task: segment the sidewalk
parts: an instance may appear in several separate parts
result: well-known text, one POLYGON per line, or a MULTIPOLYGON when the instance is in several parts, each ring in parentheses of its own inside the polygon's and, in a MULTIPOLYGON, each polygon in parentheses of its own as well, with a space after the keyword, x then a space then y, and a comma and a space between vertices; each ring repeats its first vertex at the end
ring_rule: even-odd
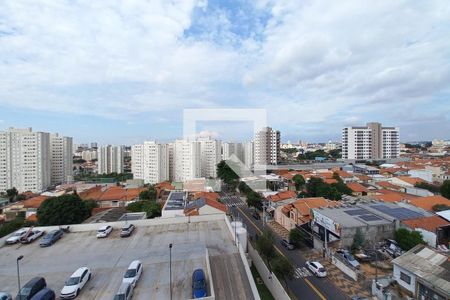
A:
POLYGON ((289 240, 289 231, 273 220, 271 220, 267 222, 267 225, 278 235, 282 238, 285 239, 289 240))

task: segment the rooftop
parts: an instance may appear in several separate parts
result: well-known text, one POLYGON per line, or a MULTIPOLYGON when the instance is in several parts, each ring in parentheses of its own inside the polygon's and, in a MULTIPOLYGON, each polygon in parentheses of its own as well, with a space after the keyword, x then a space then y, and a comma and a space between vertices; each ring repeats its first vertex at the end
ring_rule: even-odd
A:
POLYGON ((442 205, 446 205, 450 207, 450 200, 441 196, 429 196, 427 197, 419 197, 415 199, 411 199, 410 198, 409 203, 417 207, 419 207, 425 210, 429 211, 433 211, 433 206, 440 204, 442 205))
POLYGON ((415 219, 404 220, 403 223, 412 229, 421 228, 431 232, 435 232, 438 228, 450 225, 450 222, 439 216, 435 215, 434 216, 424 217, 419 218, 415 219))

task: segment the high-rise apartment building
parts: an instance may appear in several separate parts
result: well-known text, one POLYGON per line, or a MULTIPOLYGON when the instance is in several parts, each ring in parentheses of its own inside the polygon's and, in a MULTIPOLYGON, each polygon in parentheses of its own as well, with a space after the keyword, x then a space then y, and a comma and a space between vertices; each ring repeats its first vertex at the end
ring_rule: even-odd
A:
POLYGON ((131 150, 133 179, 143 179, 145 183, 155 184, 169 179, 169 148, 167 144, 161 144, 154 141, 146 141, 142 144, 132 146, 131 150))
POLYGON ((173 151, 174 175, 173 177, 175 181, 184 181, 196 179, 201 177, 201 146, 199 141, 194 141, 185 139, 175 140, 173 151))
POLYGON ((273 129, 269 127, 265 127, 255 134, 254 145, 254 165, 275 165, 279 163, 280 157, 280 132, 273 129))
POLYGON ((30 191, 35 192, 41 192, 47 189, 50 185, 65 182, 71 178, 72 174, 72 138, 63 137, 43 132, 32 132, 32 128, 21 129, 9 128, 8 130, 0 132, 0 191, 4 192, 8 189, 14 187, 20 192, 30 191))
POLYGON ((50 134, 50 152, 51 174, 51 184, 54 185, 72 181, 73 179, 73 141, 72 137, 64 137, 57 134, 50 134))
POLYGON ((98 174, 122 173, 123 173, 124 169, 124 150, 122 146, 116 146, 109 145, 105 146, 98 147, 98 174))
POLYGON ((379 123, 372 122, 367 124, 366 126, 361 126, 345 127, 342 132, 342 159, 386 159, 399 157, 400 153, 399 132, 399 128, 393 127, 384 127, 379 123))
POLYGON ((232 155, 236 155, 237 158, 243 162, 244 162, 245 158, 245 153, 244 144, 241 143, 225 142, 223 143, 222 144, 222 159, 224 160, 229 159, 232 155))
POLYGON ((218 140, 210 138, 202 138, 197 140, 200 144, 200 150, 201 172, 201 177, 208 178, 217 178, 217 165, 221 160, 222 142, 218 140))
POLYGON ((249 169, 252 169, 254 164, 254 143, 252 142, 248 142, 243 144, 244 152, 244 162, 245 166, 249 169))

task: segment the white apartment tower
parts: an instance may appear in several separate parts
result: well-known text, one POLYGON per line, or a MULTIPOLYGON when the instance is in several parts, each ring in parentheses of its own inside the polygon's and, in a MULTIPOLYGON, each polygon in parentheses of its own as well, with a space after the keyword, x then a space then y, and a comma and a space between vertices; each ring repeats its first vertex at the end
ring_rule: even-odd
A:
POLYGON ((200 142, 184 139, 180 140, 175 141, 173 150, 174 158, 173 164, 174 168, 174 175, 173 177, 175 181, 182 181, 182 182, 195 179, 201 177, 201 147, 200 142))
POLYGON ((72 174, 71 155, 72 157, 72 139, 49 134, 44 132, 32 132, 32 128, 21 129, 9 128, 8 130, 0 132, 0 191, 4 192, 8 189, 14 187, 20 192, 30 191, 35 192, 41 192, 45 190, 53 183, 65 182, 72 174))
POLYGON ((102 146, 98 148, 98 174, 122 173, 124 169, 124 150, 122 146, 116 146, 108 145, 106 146, 102 146))
POLYGON ((244 144, 241 143, 225 142, 223 143, 222 144, 222 159, 225 160, 230 158, 233 154, 237 156, 237 158, 243 162, 245 161, 245 153, 244 144))
POLYGON ((361 126, 345 127, 342 132, 342 159, 383 159, 398 158, 400 154, 399 128, 393 127, 384 127, 379 123, 372 122, 367 124, 366 126, 361 126))
POLYGON ((273 129, 269 127, 265 127, 255 134, 254 145, 254 165, 275 165, 279 163, 280 157, 280 132, 273 129))
POLYGON ((72 137, 64 137, 57 134, 50 134, 50 152, 51 174, 51 184, 55 185, 72 181, 73 169, 73 141, 72 137))
POLYGON ((131 150, 132 162, 132 168, 133 178, 138 179, 143 179, 145 183, 155 184, 169 179, 169 148, 167 144, 160 144, 153 141, 145 141, 144 144, 136 145, 132 146, 131 150))
POLYGON ((221 141, 210 138, 202 138, 197 140, 200 144, 200 149, 201 171, 201 177, 210 178, 217 178, 217 165, 221 160, 221 154, 222 148, 221 141))
POLYGON ((243 148, 244 146, 244 162, 245 166, 249 169, 252 169, 254 164, 254 143, 252 142, 246 142, 248 143, 244 143, 243 148))

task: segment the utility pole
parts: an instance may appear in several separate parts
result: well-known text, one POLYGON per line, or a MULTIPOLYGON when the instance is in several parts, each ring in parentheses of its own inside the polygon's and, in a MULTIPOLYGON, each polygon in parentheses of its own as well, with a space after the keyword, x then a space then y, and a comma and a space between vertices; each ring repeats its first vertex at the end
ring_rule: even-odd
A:
POLYGON ((171 264, 172 260, 171 259, 171 255, 172 243, 170 243, 169 246, 169 274, 170 280, 169 278, 170 282, 170 300, 172 300, 172 275, 171 264))
POLYGON ((17 276, 18 282, 19 296, 19 300, 23 299, 22 298, 22 294, 19 292, 21 291, 20 276, 19 261, 23 259, 23 255, 22 255, 18 257, 16 261, 17 267, 17 276))

